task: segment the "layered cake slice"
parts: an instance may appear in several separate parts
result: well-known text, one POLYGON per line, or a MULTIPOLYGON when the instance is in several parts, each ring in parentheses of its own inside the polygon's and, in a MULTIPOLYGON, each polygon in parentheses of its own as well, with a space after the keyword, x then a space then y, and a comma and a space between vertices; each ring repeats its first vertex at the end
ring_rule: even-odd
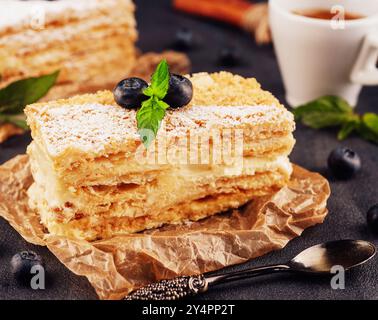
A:
POLYGON ((49 93, 46 100, 66 97, 79 93, 94 92, 101 89, 112 88, 116 83, 115 79, 121 78, 128 74, 134 64, 136 57, 135 43, 137 38, 136 24, 134 16, 134 6, 131 0, 60 0, 56 1, 34 0, 25 1, 17 0, 0 0, 0 88, 5 86, 12 82, 23 78, 44 75, 60 70, 60 74, 57 84, 49 93))
POLYGON ((105 91, 96 94, 77 96, 70 99, 27 106, 26 112, 34 140, 28 149, 35 182, 29 190, 30 206, 39 212, 42 222, 52 234, 91 240, 136 232, 170 223, 179 223, 198 220, 243 205, 254 197, 274 192, 286 184, 290 177, 292 169, 288 156, 294 145, 293 131, 295 126, 292 115, 268 92, 262 90, 255 79, 247 79, 228 73, 223 72, 214 74, 199 73, 190 77, 194 95, 190 104, 180 109, 168 110, 155 140, 147 150, 138 135, 135 110, 127 110, 117 105, 111 92, 105 91))

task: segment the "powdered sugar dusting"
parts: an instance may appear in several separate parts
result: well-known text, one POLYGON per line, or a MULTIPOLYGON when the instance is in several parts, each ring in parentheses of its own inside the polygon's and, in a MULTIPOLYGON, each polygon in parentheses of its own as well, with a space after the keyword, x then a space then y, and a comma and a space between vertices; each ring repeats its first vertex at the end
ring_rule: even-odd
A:
MULTIPOLYGON (((40 114, 35 119, 40 130, 41 137, 50 155, 58 155, 69 149, 80 150, 80 152, 97 155, 106 154, 109 150, 109 146, 114 152, 125 143, 139 141, 139 136, 137 131, 136 114, 135 110, 126 110, 117 106, 90 103, 90 104, 62 106, 41 110, 40 114)), ((231 107, 223 106, 190 106, 192 107, 168 112, 162 123, 165 133, 171 136, 180 136, 191 130, 196 130, 199 134, 202 130, 207 131, 213 128, 228 128, 252 126, 268 122, 292 121, 290 113, 275 106, 235 106, 231 107)), ((162 129, 158 134, 164 134, 162 129)))
POLYGON ((37 120, 43 139, 50 154, 58 154, 70 148, 80 150, 85 153, 93 153, 100 154, 105 151, 107 145, 116 145, 121 144, 126 137, 134 139, 138 138, 136 127, 136 115, 135 111, 126 111, 121 108, 112 106, 97 104, 85 104, 83 105, 77 105, 63 106, 46 110, 41 113, 37 120))

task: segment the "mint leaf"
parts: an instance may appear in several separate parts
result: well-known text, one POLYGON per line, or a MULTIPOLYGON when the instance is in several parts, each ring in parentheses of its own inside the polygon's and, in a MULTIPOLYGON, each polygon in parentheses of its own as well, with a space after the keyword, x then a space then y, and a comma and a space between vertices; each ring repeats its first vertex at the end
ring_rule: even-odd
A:
POLYGON ((165 110, 169 108, 170 106, 165 102, 161 100, 157 100, 156 102, 159 106, 161 108, 165 110))
POLYGON ((154 96, 155 96, 160 99, 163 99, 166 95, 168 91, 169 87, 169 83, 170 77, 169 68, 168 64, 166 60, 162 60, 157 67, 151 78, 151 87, 150 91, 148 88, 144 91, 147 91, 148 95, 152 92, 154 96))
POLYGON ((344 100, 338 97, 334 96, 326 96, 308 103, 297 108, 293 110, 294 115, 297 120, 310 127, 316 129, 343 125, 345 123, 351 121, 355 118, 352 107, 344 100))
POLYGON ((312 112, 303 116, 301 120, 302 120, 302 123, 312 128, 316 129, 320 129, 328 127, 332 127, 341 125, 345 122, 349 120, 349 116, 342 114, 328 113, 328 114, 320 111, 318 112, 312 112))
POLYGON ((170 78, 169 67, 166 60, 162 60, 157 67, 151 78, 151 85, 142 92, 150 98, 142 103, 142 107, 137 113, 137 124, 140 137, 146 148, 148 148, 156 136, 161 124, 161 122, 165 115, 165 110, 170 106, 162 100, 166 95, 168 91, 170 78))
POLYGON ((299 117, 306 113, 310 111, 319 111, 321 110, 327 112, 348 113, 352 113, 353 111, 352 107, 343 99, 336 96, 325 96, 320 98, 298 107, 293 112, 299 117))
POLYGON ((154 91, 152 87, 150 86, 148 87, 145 89, 144 88, 143 94, 149 97, 153 97, 154 93, 154 91))
POLYGON ((347 102, 341 98, 333 96, 326 96, 301 106, 293 110, 295 117, 295 119, 312 128, 317 129, 328 127, 341 127, 338 133, 338 140, 345 140, 351 133, 356 132, 364 139, 372 142, 378 144, 378 115, 373 113, 365 113, 362 117, 354 112, 352 107, 347 102))
POLYGON ((50 89, 55 83, 59 74, 59 70, 51 74, 39 77, 29 78, 17 81, 0 90, 0 113, 5 114, 12 115, 22 113, 25 106, 33 103, 37 101, 47 94, 50 89))
POLYGON ((161 122, 165 115, 165 106, 163 106, 159 100, 152 96, 151 98, 143 102, 141 109, 137 113, 137 117, 138 131, 142 141, 147 149, 148 148, 156 136, 161 124, 161 122))
POLYGON ((358 132, 361 137, 367 140, 375 143, 378 144, 378 115, 373 113, 367 113, 363 115, 359 128, 358 132))
POLYGON ((359 117, 355 119, 347 122, 343 124, 343 125, 338 133, 338 134, 337 138, 340 140, 344 140, 351 134, 358 129, 360 125, 360 121, 359 117))

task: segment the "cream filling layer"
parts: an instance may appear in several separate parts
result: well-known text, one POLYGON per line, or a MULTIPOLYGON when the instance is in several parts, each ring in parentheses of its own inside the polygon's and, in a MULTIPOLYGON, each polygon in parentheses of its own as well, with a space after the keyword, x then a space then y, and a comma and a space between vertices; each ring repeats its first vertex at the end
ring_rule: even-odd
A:
MULTIPOLYGON (((89 208, 93 212, 97 206, 105 206, 113 202, 130 202, 131 206, 135 206, 135 214, 139 215, 152 208, 164 207, 170 204, 178 203, 191 199, 195 199, 201 194, 208 192, 209 196, 216 190, 228 191, 232 190, 233 186, 244 187, 238 184, 237 178, 253 176, 257 173, 272 172, 278 171, 287 179, 292 173, 292 166, 287 156, 279 156, 273 159, 244 157, 241 163, 231 166, 202 166, 192 165, 172 166, 158 174, 153 181, 139 186, 131 190, 124 189, 120 192, 116 186, 106 186, 110 191, 97 194, 91 187, 85 190, 66 185, 56 174, 50 161, 46 159, 33 142, 28 151, 31 157, 32 172, 36 184, 44 199, 50 208, 64 208, 70 211, 66 204, 73 204, 74 208, 72 211, 84 211, 89 208)), ((134 215, 133 210, 131 210, 127 215, 134 215)))

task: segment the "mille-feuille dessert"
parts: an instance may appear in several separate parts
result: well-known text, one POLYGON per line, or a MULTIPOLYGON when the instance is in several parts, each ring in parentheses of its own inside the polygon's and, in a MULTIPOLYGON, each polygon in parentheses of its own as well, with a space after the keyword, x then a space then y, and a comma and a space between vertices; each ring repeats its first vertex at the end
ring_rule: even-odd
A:
POLYGON ((46 100, 68 97, 74 94, 91 92, 114 87, 118 79, 125 77, 134 65, 136 58, 136 51, 135 44, 137 37, 136 24, 134 16, 134 5, 131 0, 59 0, 55 1, 37 0, 24 1, 20 0, 0 0, 0 88, 20 79, 48 74, 60 69, 60 73, 57 83, 48 94, 46 100))
MULTIPOLYGON (((263 91, 256 80, 222 72, 213 74, 201 73, 188 77, 193 87, 193 98, 187 106, 177 109, 168 109, 155 139, 148 150, 144 146, 137 128, 136 110, 124 109, 116 103, 112 92, 108 91, 74 97, 69 99, 31 105, 26 108, 26 113, 34 140, 28 148, 34 182, 29 190, 30 206, 40 214, 41 220, 51 234, 83 239, 92 240, 133 233, 167 224, 176 224, 200 219, 241 206, 256 197, 277 191, 287 183, 290 178, 292 167, 288 157, 295 142, 292 133, 295 126, 292 114, 288 111, 268 91, 263 91), (240 158, 234 157, 232 161, 215 161, 215 153, 210 151, 209 162, 188 161, 193 148, 188 154, 178 156, 179 161, 159 161, 157 154, 152 151, 153 161, 144 156, 151 150, 163 149, 168 153, 178 149, 184 140, 184 150, 189 147, 188 138, 199 142, 194 149, 201 148, 201 144, 209 143, 210 148, 216 144, 214 132, 224 138, 231 135, 234 142, 241 130, 240 158)), ((236 155, 236 147, 231 154, 236 155)))

